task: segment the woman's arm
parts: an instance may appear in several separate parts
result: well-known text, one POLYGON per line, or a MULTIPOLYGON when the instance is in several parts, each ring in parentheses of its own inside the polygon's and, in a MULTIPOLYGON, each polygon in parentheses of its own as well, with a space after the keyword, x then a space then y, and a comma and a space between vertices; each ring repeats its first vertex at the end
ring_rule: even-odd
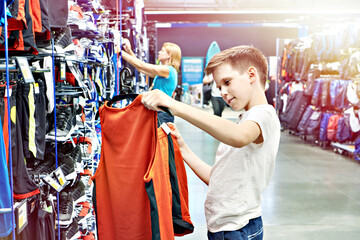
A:
POLYGON ((124 41, 123 43, 123 47, 125 51, 126 52, 130 55, 136 57, 136 56, 132 50, 131 47, 130 41, 128 39, 124 38, 123 41, 124 41))
POLYGON ((166 78, 169 76, 169 69, 167 65, 158 65, 146 63, 142 61, 135 56, 131 55, 128 53, 124 51, 122 51, 122 58, 133 66, 139 71, 150 77, 154 78, 156 76, 160 76, 166 78))

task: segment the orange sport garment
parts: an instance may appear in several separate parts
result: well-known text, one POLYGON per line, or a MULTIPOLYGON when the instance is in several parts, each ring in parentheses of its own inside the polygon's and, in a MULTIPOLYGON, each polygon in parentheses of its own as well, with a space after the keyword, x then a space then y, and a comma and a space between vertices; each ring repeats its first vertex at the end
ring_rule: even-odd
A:
MULTIPOLYGON (((131 104, 122 109, 107 106, 107 102, 99 109, 102 134, 102 144, 100 164, 93 178, 95 183, 94 193, 98 233, 99 240, 125 239, 140 240, 167 240, 174 239, 173 213, 173 198, 182 199, 180 202, 181 218, 184 216, 184 223, 180 223, 187 229, 190 225, 190 230, 181 229, 182 234, 190 233, 193 229, 188 212, 186 175, 183 169, 171 174, 169 164, 169 145, 166 136, 161 128, 157 129, 157 113, 146 109, 141 102, 141 96, 138 96, 131 104), (178 193, 173 192, 170 175, 177 179, 178 185, 178 193), (180 196, 183 192, 186 196, 180 196)), ((176 169, 182 164, 175 164, 176 169)), ((174 222, 182 222, 181 219, 174 222)))

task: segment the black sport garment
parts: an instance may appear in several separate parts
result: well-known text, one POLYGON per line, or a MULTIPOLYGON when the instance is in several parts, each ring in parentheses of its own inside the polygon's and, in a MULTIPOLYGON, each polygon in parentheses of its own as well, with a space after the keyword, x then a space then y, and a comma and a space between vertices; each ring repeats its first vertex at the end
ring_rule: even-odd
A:
POLYGON ((50 212, 52 213, 47 212, 41 208, 39 200, 33 200, 28 203, 28 224, 20 234, 15 238, 18 240, 55 240, 55 226, 55 212, 50 212), (35 207, 31 213, 31 204, 35 204, 35 207))
MULTIPOLYGON (((9 122, 11 122, 11 140, 12 156, 13 178, 13 183, 14 199, 23 199, 40 193, 38 186, 35 184, 29 176, 25 163, 22 144, 22 139, 20 127, 19 121, 17 116, 16 105, 16 85, 11 86, 12 92, 10 99, 10 119, 8 118, 8 114, 7 99, 5 96, 5 86, 0 87, 0 115, 2 122, 5 146, 9 146, 8 127, 9 122)), ((7 160, 9 157, 7 154, 7 160)))
POLYGON ((23 142, 24 154, 26 158, 31 158, 44 159, 45 146, 46 124, 45 120, 46 118, 46 106, 45 89, 44 82, 39 79, 37 83, 19 83, 17 86, 18 91, 17 96, 17 101, 16 105, 22 131, 22 138, 23 142))
POLYGON ((68 0, 48 0, 48 13, 50 25, 51 28, 63 28, 67 27, 68 9, 68 0), (52 7, 55 6, 57 7, 52 7))

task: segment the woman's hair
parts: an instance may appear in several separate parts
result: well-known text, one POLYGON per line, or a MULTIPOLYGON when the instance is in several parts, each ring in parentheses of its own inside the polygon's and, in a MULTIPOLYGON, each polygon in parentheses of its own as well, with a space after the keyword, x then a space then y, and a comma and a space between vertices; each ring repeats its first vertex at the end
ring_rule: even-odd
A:
POLYGON ((180 47, 176 44, 168 42, 167 42, 163 44, 164 49, 167 51, 170 56, 170 65, 172 66, 178 71, 180 66, 181 60, 181 51, 180 47))
POLYGON ((205 70, 207 74, 213 73, 217 67, 221 66, 222 64, 227 63, 231 65, 234 69, 238 69, 240 73, 244 73, 251 65, 256 68, 258 72, 261 84, 265 87, 268 71, 268 65, 267 61, 265 57, 261 52, 261 51, 251 46, 237 46, 222 51, 214 55, 209 62, 205 70))

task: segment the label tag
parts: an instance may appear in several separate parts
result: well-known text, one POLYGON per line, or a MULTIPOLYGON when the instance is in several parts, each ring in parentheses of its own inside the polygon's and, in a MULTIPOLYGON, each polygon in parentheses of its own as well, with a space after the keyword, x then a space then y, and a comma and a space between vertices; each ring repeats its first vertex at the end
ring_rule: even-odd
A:
POLYGON ((12 95, 12 88, 9 88, 9 95, 6 87, 5 90, 5 97, 9 97, 7 96, 11 97, 12 95))
POLYGON ((39 88, 39 84, 38 83, 34 83, 34 86, 35 94, 39 94, 40 93, 39 88))
POLYGON ((84 78, 85 80, 88 79, 88 69, 86 64, 84 67, 84 78))
POLYGON ((43 178, 42 179, 45 183, 52 187, 52 188, 58 192, 60 192, 63 188, 58 182, 58 181, 54 179, 49 175, 48 175, 43 178))
POLYGON ((30 83, 34 82, 34 79, 30 68, 29 65, 28 61, 26 57, 16 57, 17 62, 24 80, 26 83, 30 83))
POLYGON ((66 64, 65 62, 61 62, 60 65, 60 80, 66 80, 66 64))
POLYGON ((72 61, 68 60, 66 62, 69 67, 72 67, 73 65, 72 61))
POLYGON ((26 227, 28 223, 27 206, 27 201, 26 199, 20 203, 16 209, 15 215, 16 219, 16 226, 17 232, 18 234, 22 232, 22 230, 26 227))
POLYGON ((68 183, 67 179, 66 179, 64 174, 60 166, 54 171, 54 173, 56 178, 60 184, 63 189, 68 183))
POLYGON ((161 126, 161 127, 167 135, 169 135, 171 131, 171 130, 167 124, 166 123, 162 123, 161 126))

